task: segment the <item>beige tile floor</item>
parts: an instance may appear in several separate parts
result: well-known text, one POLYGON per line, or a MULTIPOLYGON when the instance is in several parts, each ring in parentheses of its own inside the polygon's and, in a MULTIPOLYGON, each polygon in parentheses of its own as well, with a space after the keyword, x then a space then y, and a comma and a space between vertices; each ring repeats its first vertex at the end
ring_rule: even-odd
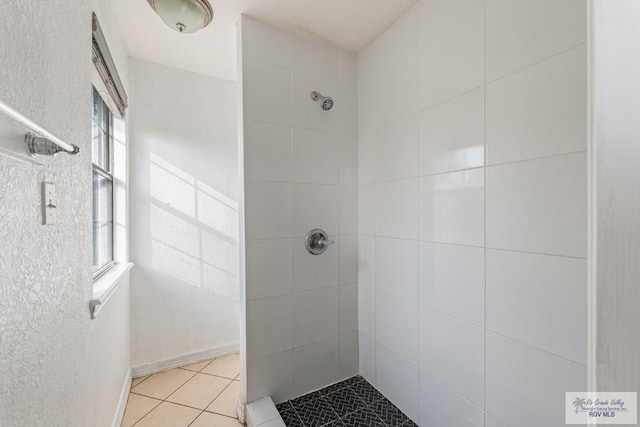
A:
POLYGON ((232 355, 194 364, 133 380, 123 420, 122 427, 235 427, 241 426, 237 419, 235 410, 238 396, 239 355, 232 355))

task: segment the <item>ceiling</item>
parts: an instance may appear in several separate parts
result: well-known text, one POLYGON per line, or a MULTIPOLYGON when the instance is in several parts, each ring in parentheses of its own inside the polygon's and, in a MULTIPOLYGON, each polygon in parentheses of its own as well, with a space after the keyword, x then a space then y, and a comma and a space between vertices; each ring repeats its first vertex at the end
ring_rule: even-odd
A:
POLYGON ((386 29, 418 0, 210 0, 214 9, 214 21, 209 27, 192 34, 180 34, 166 26, 148 5, 147 0, 112 0, 129 55, 145 60, 232 81, 236 81, 236 24, 242 13, 277 27, 298 33, 312 34, 325 39, 351 52, 358 53, 386 29))

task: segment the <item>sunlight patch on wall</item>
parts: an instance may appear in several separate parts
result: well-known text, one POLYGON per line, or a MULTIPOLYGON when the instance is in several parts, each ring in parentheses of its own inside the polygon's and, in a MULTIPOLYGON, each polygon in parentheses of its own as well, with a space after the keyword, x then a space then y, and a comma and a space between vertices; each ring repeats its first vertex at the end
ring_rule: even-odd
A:
POLYGON ((238 237, 238 204, 224 195, 173 165, 169 162, 152 153, 150 165, 151 204, 150 217, 150 231, 152 242, 152 263, 154 268, 183 282, 206 290, 235 302, 239 302, 239 290, 237 285, 238 269, 237 241, 238 237))

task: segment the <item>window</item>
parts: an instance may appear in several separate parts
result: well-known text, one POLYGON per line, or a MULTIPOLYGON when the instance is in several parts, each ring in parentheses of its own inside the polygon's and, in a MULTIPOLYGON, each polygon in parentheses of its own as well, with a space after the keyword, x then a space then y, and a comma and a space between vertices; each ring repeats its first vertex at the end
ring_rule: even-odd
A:
POLYGON ((99 278, 118 262, 125 262, 128 258, 126 251, 127 244, 126 223, 126 141, 124 126, 125 111, 128 104, 127 96, 96 15, 92 15, 92 60, 94 67, 92 79, 93 85, 92 143, 93 183, 93 270, 94 280, 99 278))
POLYGON ((113 115, 95 88, 93 88, 93 97, 92 141, 93 177, 93 268, 94 280, 110 269, 114 262, 113 204, 113 115))

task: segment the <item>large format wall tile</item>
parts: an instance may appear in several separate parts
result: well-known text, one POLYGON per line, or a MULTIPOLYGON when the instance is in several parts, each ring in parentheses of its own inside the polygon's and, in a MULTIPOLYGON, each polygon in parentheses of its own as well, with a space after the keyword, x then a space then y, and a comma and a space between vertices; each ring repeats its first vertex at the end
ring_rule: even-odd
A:
POLYGON ((585 327, 587 320, 587 260, 579 259, 491 250, 487 250, 487 329, 494 331, 569 359, 587 365, 587 331, 585 327))
POLYGON ((416 301, 410 301, 405 299, 377 289, 376 294, 375 317, 376 321, 375 330, 375 340, 393 351, 405 360, 416 366, 418 365, 419 344, 418 339, 419 330, 418 325, 419 320, 418 305, 416 301))
POLYGON ((360 374, 368 380, 372 385, 376 386, 376 381, 375 377, 376 372, 375 357, 376 350, 375 349, 375 340, 361 331, 358 333, 359 347, 359 362, 360 374))
POLYGON ((418 32, 420 41, 424 42, 439 36, 439 34, 457 21, 463 18, 470 13, 483 6, 486 0, 432 0, 419 2, 414 11, 418 14, 419 26, 418 32))
POLYGON ((358 331, 349 334, 341 335, 339 339, 340 353, 339 374, 339 378, 347 378, 355 375, 359 373, 359 346, 358 331))
POLYGON ((487 169, 487 247, 494 248, 579 257, 586 257, 587 247, 587 166, 586 153, 580 153, 491 167, 487 169))
POLYGON ((360 130, 358 136, 358 179, 359 185, 370 184, 376 182, 375 169, 375 164, 376 160, 375 155, 375 142, 376 140, 375 131, 371 130, 371 131, 360 130))
POLYGON ((293 352, 291 350, 275 354, 259 359, 247 362, 248 393, 247 400, 251 402, 259 399, 265 396, 271 396, 274 402, 280 402, 292 397, 292 387, 293 381, 292 374, 293 352))
POLYGON ((487 413, 485 415, 485 427, 510 427, 505 424, 493 416, 487 413))
POLYGON ((396 239, 376 238, 376 288, 415 302, 418 297, 418 255, 419 243, 415 241, 396 239))
POLYGON ((419 174, 423 175, 453 171, 484 166, 484 89, 480 88, 473 91, 421 112, 419 116, 419 174))
POLYGON ((484 12, 481 8, 457 21, 436 37, 428 37, 421 41, 419 48, 419 108, 423 109, 432 106, 484 85, 484 12))
POLYGON ((335 337, 327 340, 294 349, 293 354, 293 370, 294 386, 293 384, 294 395, 300 395, 323 387, 339 380, 339 338, 335 337))
POLYGON ((338 287, 330 288, 306 292, 296 293, 293 297, 293 346, 298 347, 331 338, 339 335, 340 296, 338 287))
POLYGON ((376 346, 376 387, 408 416, 413 420, 418 420, 419 415, 418 376, 418 368, 409 363, 390 350, 378 344, 376 346))
POLYGON ((291 129, 285 126, 246 120, 244 127, 244 146, 245 176, 247 180, 279 181, 289 182, 292 176, 291 165, 291 129))
POLYGON ((333 134, 322 132, 293 128, 293 176, 294 182, 301 183, 328 184, 338 184, 338 136, 333 134))
POLYGON ((375 321, 376 323, 376 292, 374 288, 362 284, 358 286, 358 326, 360 331, 368 335, 372 338, 376 336, 375 321))
POLYGON ((340 235, 358 235, 358 219, 359 215, 358 206, 358 186, 351 186, 341 185, 339 188, 339 231, 340 235))
POLYGON ((340 334, 350 334, 358 331, 358 284, 352 284, 350 285, 340 286, 340 314, 339 318, 340 322, 340 334))
POLYGON ((372 43, 365 49, 361 53, 358 57, 358 88, 357 92, 358 100, 358 135, 360 139, 364 135, 371 135, 375 132, 380 106, 377 95, 378 90, 377 86, 379 78, 378 75, 378 47, 377 43, 372 43))
POLYGON ((418 208, 419 204, 418 195, 418 178, 402 180, 386 183, 378 184, 376 188, 375 202, 376 224, 376 233, 380 236, 410 239, 417 239, 418 235, 418 208))
POLYGON ((418 59, 417 50, 418 46, 416 34, 417 28, 417 16, 413 13, 407 13, 392 25, 390 29, 381 36, 377 42, 376 73, 376 96, 375 100, 377 113, 376 120, 378 124, 385 124, 396 121, 416 112, 417 108, 418 88, 417 63, 418 59))
POLYGON ((291 294, 293 287, 293 265, 292 242, 288 240, 261 240, 247 242, 246 247, 246 280, 251 283, 255 283, 257 286, 251 286, 246 289, 247 300, 251 301, 257 299, 282 295, 291 294))
POLYGON ((587 150, 587 68, 586 47, 583 45, 513 74, 487 86, 486 104, 487 136, 487 161, 490 165, 587 150))
POLYGON ((339 137, 339 184, 346 185, 354 186, 358 184, 358 140, 357 135, 341 134, 339 137))
POLYGON ((291 184, 285 183, 245 182, 245 222, 246 238, 250 240, 255 239, 285 238, 293 236, 293 189, 291 184))
POLYGON ((484 415, 482 410, 472 405, 455 393, 433 380, 423 373, 419 374, 420 421, 420 425, 431 426, 481 427, 484 427, 484 415))
POLYGON ((359 235, 358 250, 358 280, 360 284, 367 285, 371 287, 375 287, 375 280, 376 258, 375 252, 376 244, 376 238, 373 236, 359 235))
POLYGON ((480 327, 484 327, 484 308, 485 300, 484 283, 485 271, 484 267, 485 259, 485 249, 481 248, 453 245, 420 242, 419 300, 420 305, 446 314, 473 324, 480 327))
POLYGON ((295 184, 294 189, 294 218, 293 231, 295 236, 300 237, 305 237, 310 230, 317 228, 321 228, 332 237, 338 233, 338 185, 295 184))
POLYGON ((340 242, 338 239, 335 244, 327 249, 321 256, 316 256, 311 254, 306 250, 304 238, 293 239, 293 292, 299 292, 337 286, 339 283, 339 248, 340 242))
MULTIPOLYGON (((368 47, 358 58, 359 266, 359 364, 366 377, 406 412, 417 411, 419 425, 494 427, 523 425, 514 415, 523 404, 540 411, 535 425, 560 425, 565 413, 540 409, 550 402, 541 390, 582 389, 587 373, 579 363, 584 360, 586 329, 580 310, 586 306, 584 286, 586 246, 586 172, 587 98, 584 0, 423 0, 368 47), (516 352, 508 344, 485 349, 486 333, 520 347, 516 352), (568 364, 567 372, 561 372, 542 360, 546 357, 568 364), (410 340, 418 332, 420 344, 417 361, 410 340), (418 268, 417 303, 419 330, 415 330, 416 264, 418 268), (416 376, 420 385, 417 404, 414 399, 416 376), (487 406, 489 390, 494 400, 487 406)), ((564 395, 554 397, 555 405, 563 405, 564 395)))
POLYGON ((478 246, 484 246, 484 169, 475 169, 471 170, 435 175, 420 178, 420 240, 426 241, 478 246))
POLYGON ((339 103, 338 94, 338 48, 322 41, 296 37, 293 42, 293 62, 292 115, 292 123, 295 127, 327 132, 335 134, 339 133, 339 123, 338 104, 334 105, 335 110, 328 113, 320 108, 319 104, 312 101, 310 97, 312 91, 317 91, 326 96, 331 96, 339 103))
POLYGON ((376 184, 371 184, 369 185, 364 185, 359 187, 358 192, 358 224, 359 228, 358 232, 361 234, 372 235, 376 234, 376 184))
POLYGON ((417 117, 415 115, 386 125, 380 128, 376 135, 375 143, 376 143, 375 151, 376 161, 375 165, 376 181, 383 182, 397 179, 414 177, 418 175, 418 134, 417 117))
MULTIPOLYGON (((353 55, 341 50, 338 53, 338 67, 339 89, 338 93, 339 105, 336 107, 339 112, 339 134, 343 136, 354 137, 354 143, 358 133, 358 111, 357 107, 358 99, 357 95, 358 87, 358 67, 357 58, 353 55)), ((357 162, 348 164, 352 167, 357 167, 357 162)), ((349 184, 357 184, 356 180, 349 184)))
POLYGON ((511 340, 493 333, 487 333, 486 410, 510 425, 516 425, 520 427, 537 427, 541 426, 558 427, 565 426, 565 392, 587 390, 587 368, 564 359, 511 340))
POLYGON ((354 284, 358 282, 358 236, 342 236, 337 243, 339 254, 339 283, 342 285, 354 284))
POLYGON ((587 2, 583 0, 535 0, 489 0, 486 6, 486 52, 487 80, 491 81, 577 45, 586 41, 587 2))
POLYGON ((244 16, 242 23, 243 38, 242 53, 244 59, 249 59, 266 64, 283 68, 291 68, 293 59, 292 37, 289 33, 272 27, 250 18, 244 16))
POLYGON ((420 308, 420 369, 443 384, 455 391, 479 407, 483 407, 484 403, 484 329, 473 326, 426 308, 420 308))
POLYGON ((266 356, 289 350, 293 347, 292 342, 293 319, 292 312, 292 299, 291 295, 283 296, 252 301, 247 302, 247 318, 246 323, 247 345, 247 360, 250 361, 266 356))
POLYGON ((244 119, 267 122, 277 124, 289 125, 291 120, 291 71, 284 68, 276 67, 247 59, 243 60, 244 105, 244 119))

